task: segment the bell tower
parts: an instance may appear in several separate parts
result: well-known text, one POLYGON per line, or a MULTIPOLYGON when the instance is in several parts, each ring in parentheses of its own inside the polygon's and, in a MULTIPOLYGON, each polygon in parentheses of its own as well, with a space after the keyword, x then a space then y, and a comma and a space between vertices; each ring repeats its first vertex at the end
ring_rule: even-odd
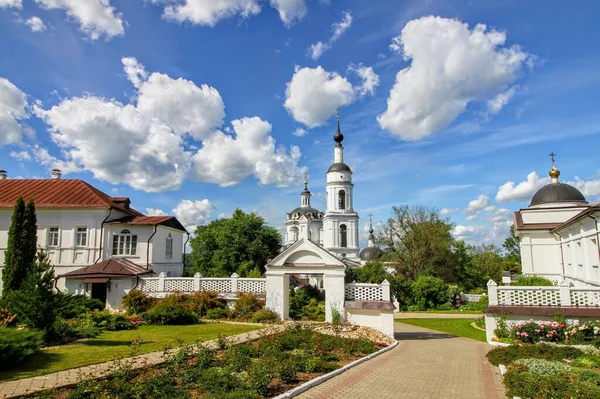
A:
POLYGON ((344 161, 342 142, 344 138, 340 128, 340 116, 338 109, 337 118, 337 130, 334 136, 334 162, 329 168, 326 174, 326 209, 323 220, 323 247, 340 257, 344 257, 359 261, 359 218, 353 207, 353 193, 352 172, 350 168, 344 161))

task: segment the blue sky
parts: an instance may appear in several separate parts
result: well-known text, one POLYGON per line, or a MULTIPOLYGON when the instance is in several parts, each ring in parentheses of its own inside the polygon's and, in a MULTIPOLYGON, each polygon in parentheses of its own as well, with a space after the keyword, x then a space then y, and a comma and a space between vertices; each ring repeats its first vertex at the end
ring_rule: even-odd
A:
POLYGON ((370 211, 376 221, 387 219, 392 205, 417 204, 440 208, 456 224, 455 235, 472 243, 502 242, 514 210, 525 207, 534 191, 546 183, 550 152, 556 152, 562 181, 574 183, 592 203, 600 198, 600 176, 596 158, 598 143, 600 94, 600 29, 594 21, 600 7, 595 1, 581 1, 568 7, 557 1, 409 1, 225 0, 219 10, 210 0, 0 0, 0 166, 12 177, 47 177, 51 167, 60 167, 68 178, 81 178, 112 195, 129 196, 140 211, 175 213, 188 226, 204 223, 238 207, 259 213, 279 228, 287 212, 298 206, 304 171, 308 171, 314 206, 323 210, 325 172, 332 159, 336 108, 340 107, 346 162, 354 169, 355 205, 364 224, 370 211))

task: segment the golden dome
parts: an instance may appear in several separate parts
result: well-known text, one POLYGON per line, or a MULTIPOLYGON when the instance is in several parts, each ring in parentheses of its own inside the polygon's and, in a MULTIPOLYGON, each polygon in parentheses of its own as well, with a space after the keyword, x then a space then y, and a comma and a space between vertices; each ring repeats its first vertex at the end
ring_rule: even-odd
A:
POLYGON ((552 169, 550 170, 549 175, 554 181, 555 178, 557 181, 560 175, 560 171, 554 166, 556 165, 552 165, 552 169))

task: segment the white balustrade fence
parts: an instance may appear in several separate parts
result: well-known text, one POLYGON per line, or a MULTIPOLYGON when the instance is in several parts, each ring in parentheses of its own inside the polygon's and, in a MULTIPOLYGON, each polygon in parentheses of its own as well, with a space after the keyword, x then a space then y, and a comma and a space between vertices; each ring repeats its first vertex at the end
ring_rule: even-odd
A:
POLYGON ((510 306, 563 306, 586 307, 600 307, 600 288, 572 288, 568 282, 564 281, 557 286, 498 286, 494 281, 490 280, 487 285, 488 287, 489 305, 510 306))
POLYGON ((157 277, 141 278, 137 287, 138 290, 148 293, 158 293, 173 292, 190 293, 202 291, 213 291, 219 293, 226 293, 243 292, 261 294, 266 292, 266 279, 262 278, 241 278, 235 273, 229 278, 203 278, 199 273, 192 277, 167 277, 163 272, 157 277))
POLYGON ((345 299, 353 301, 391 301, 390 290, 390 286, 389 281, 385 280, 380 284, 352 283, 345 285, 345 299))

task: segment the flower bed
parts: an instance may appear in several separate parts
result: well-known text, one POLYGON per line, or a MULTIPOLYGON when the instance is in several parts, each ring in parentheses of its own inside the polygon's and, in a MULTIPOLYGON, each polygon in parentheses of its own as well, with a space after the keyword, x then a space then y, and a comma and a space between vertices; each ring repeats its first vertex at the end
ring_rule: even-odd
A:
POLYGON ((82 382, 75 388, 44 392, 35 397, 42 398, 101 398, 112 397, 173 398, 258 398, 275 396, 314 378, 339 368, 357 359, 375 352, 385 346, 363 338, 344 338, 337 335, 323 334, 306 325, 294 324, 281 333, 269 336, 265 335, 256 341, 237 345, 225 339, 219 339, 219 349, 211 349, 200 344, 195 347, 183 346, 174 354, 168 357, 167 362, 158 367, 135 370, 128 364, 121 364, 106 380, 82 382))
POLYGON ((504 320, 499 319, 498 323, 498 327, 494 332, 495 336, 492 340, 499 342, 510 344, 533 344, 542 342, 573 345, 592 345, 600 349, 600 321, 577 323, 568 325, 563 321, 536 322, 532 318, 528 321, 516 324, 509 328, 504 320))

